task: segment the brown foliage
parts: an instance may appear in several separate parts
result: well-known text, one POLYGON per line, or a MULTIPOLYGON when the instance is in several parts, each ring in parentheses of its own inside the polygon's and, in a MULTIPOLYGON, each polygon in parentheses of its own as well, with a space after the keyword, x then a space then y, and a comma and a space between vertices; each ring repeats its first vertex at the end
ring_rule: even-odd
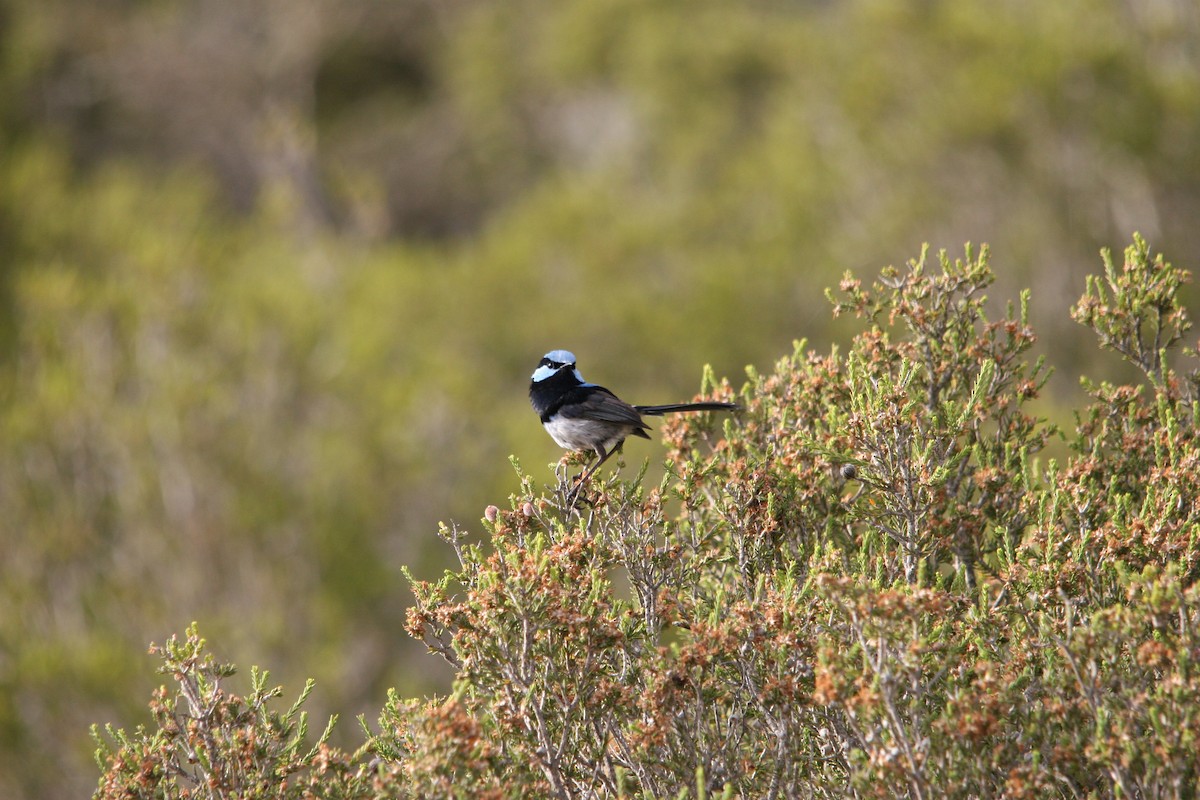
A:
MULTIPOLYGON (((1090 283, 1078 315, 1110 345, 1144 369, 1150 389, 1100 386, 1068 441, 1072 456, 1037 469, 1035 457, 1055 432, 1025 409, 1045 379, 1042 365, 1023 358, 1034 337, 1021 312, 994 323, 984 315, 982 290, 990 281, 985 250, 928 272, 923 259, 886 273, 868 289, 848 278, 836 307, 867 320, 845 357, 797 352, 741 391, 746 414, 727 422, 720 442, 702 415, 669 423, 670 465, 659 486, 610 476, 576 491, 565 469, 549 492, 536 492, 528 475, 507 509, 488 508, 481 540, 455 527, 442 530, 460 565, 437 582, 417 581, 407 629, 458 671, 451 697, 422 703, 391 696, 368 747, 371 769, 317 747, 305 760, 283 750, 272 775, 339 775, 321 788, 405 796, 508 797, 742 796, 747 797, 1194 797, 1200 709, 1200 587, 1196 583, 1195 374, 1178 375, 1167 356, 1188 323, 1171 290, 1188 276, 1156 259, 1137 238, 1121 269, 1109 264, 1108 288, 1090 283)), ((161 732, 108 752, 105 791, 164 784, 181 752, 218 752, 225 763, 282 729, 230 715, 165 713, 165 694, 155 702, 161 732), (205 744, 208 726, 227 733, 216 748, 205 744)), ((733 391, 707 377, 705 396, 728 399, 733 391)))

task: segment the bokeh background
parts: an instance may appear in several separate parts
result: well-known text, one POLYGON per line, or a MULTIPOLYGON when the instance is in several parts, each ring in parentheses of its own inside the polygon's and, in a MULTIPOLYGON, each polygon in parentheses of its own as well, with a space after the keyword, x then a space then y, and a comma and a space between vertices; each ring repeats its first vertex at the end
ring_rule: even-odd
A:
MULTIPOLYGON (((13 799, 87 796, 97 781, 87 730, 91 722, 138 725, 157 677, 145 648, 196 620, 224 659, 267 666, 292 695, 312 675, 316 712, 342 714, 341 744, 357 746, 356 713, 373 718, 390 686, 412 696, 446 690, 449 674, 407 641, 401 626, 410 597, 400 567, 435 578, 450 555, 436 535, 439 520, 476 528, 484 507, 517 488, 509 454, 536 475, 560 455, 526 405, 527 376, 546 349, 573 348, 587 377, 647 404, 691 397, 705 362, 740 384, 746 363, 767 368, 802 336, 822 351, 840 339, 822 292, 850 268, 862 276, 917 255, 924 241, 960 254, 965 241, 992 244, 998 302, 1032 288, 1032 319, 1057 375, 1045 413, 1067 415, 1081 373, 1102 377, 1114 368, 1066 315, 1105 246, 1120 250, 1138 230, 1178 265, 1194 265, 1200 249, 1200 6, 1193 0, 766 0, 751 2, 366 0, 0 0, 0 796, 13 799)), ((643 444, 629 459, 658 458, 657 444, 643 444)))

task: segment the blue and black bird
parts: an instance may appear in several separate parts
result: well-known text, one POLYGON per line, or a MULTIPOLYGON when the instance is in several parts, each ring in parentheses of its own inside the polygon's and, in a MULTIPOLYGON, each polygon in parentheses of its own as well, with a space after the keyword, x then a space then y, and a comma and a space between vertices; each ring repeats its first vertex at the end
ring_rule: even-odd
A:
POLYGON ((678 412, 734 411, 740 408, 737 404, 724 402, 701 402, 658 405, 631 405, 623 401, 607 388, 585 381, 577 368, 574 354, 566 350, 554 350, 544 355, 531 377, 530 400, 544 427, 557 444, 568 450, 594 452, 599 458, 580 478, 580 486, 617 450, 630 435, 650 439, 645 431, 650 430, 642 416, 657 416, 678 412))

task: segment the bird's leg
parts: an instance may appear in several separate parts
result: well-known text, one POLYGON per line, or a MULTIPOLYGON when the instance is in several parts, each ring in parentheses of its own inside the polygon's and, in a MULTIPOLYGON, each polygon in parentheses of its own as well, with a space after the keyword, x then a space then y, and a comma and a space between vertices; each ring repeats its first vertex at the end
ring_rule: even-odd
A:
POLYGON ((570 450, 563 454, 555 468, 555 473, 559 483, 564 484, 578 482, 590 464, 594 461, 596 454, 594 450, 570 450), (571 473, 576 466, 584 467, 582 472, 572 477, 571 473))
POLYGON ((603 463, 615 453, 619 451, 620 447, 614 447, 611 451, 607 451, 601 446, 596 446, 595 450, 599 458, 594 464, 587 468, 572 491, 569 496, 574 496, 580 491, 587 481, 599 468, 603 463))
POLYGON ((580 479, 580 485, 584 484, 606 460, 614 454, 620 448, 615 448, 607 453, 602 446, 596 446, 595 450, 599 457, 595 464, 587 469, 580 479))

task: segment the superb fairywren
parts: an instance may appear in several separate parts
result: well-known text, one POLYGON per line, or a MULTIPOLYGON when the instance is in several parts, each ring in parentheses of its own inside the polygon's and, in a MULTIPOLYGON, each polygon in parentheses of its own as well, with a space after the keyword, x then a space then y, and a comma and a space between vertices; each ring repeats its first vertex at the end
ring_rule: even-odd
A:
POLYGON ((599 458, 580 478, 580 486, 632 435, 649 439, 646 431, 650 429, 643 419, 643 415, 656 416, 674 412, 731 411, 741 409, 737 404, 724 402, 704 402, 657 405, 631 405, 621 400, 608 389, 585 381, 577 368, 574 354, 565 350, 553 350, 543 357, 531 377, 529 393, 532 406, 539 415, 544 427, 557 444, 568 450, 592 450, 599 458))

